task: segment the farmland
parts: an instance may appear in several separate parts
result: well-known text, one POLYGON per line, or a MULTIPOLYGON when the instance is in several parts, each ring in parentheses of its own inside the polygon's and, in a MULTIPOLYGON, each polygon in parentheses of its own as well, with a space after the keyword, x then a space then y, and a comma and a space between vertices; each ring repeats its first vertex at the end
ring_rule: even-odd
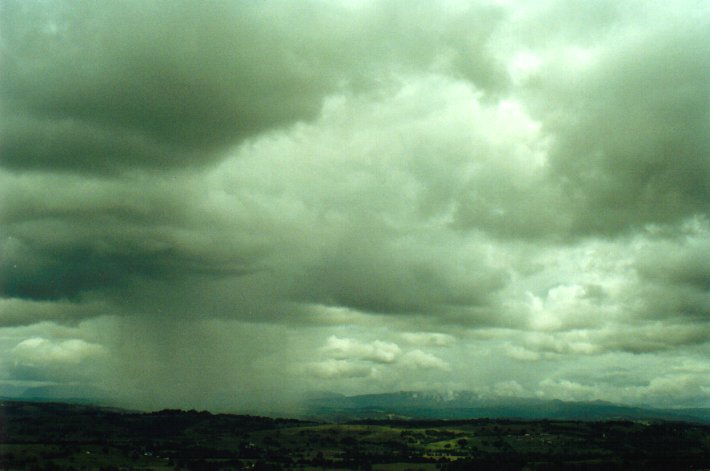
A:
POLYGON ((12 402, 2 402, 0 434, 0 467, 7 469, 113 470, 126 469, 159 470, 314 469, 368 469, 383 470, 527 469, 531 470, 578 469, 701 469, 710 467, 710 426, 683 422, 611 420, 607 421, 518 420, 486 419, 462 420, 366 420, 338 424, 192 411, 170 410, 145 413, 73 405, 12 402))

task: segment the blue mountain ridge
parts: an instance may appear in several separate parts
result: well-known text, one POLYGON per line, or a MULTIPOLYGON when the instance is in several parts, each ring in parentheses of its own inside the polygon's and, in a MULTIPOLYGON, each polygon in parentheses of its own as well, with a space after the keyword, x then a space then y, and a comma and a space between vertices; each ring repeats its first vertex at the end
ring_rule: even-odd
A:
POLYGON ((677 420, 704 423, 710 423, 710 408, 692 408, 664 409, 620 405, 600 400, 584 402, 564 401, 556 399, 483 397, 471 391, 445 392, 400 391, 395 393, 372 394, 351 396, 339 396, 331 395, 311 398, 306 401, 304 413, 307 417, 328 420, 342 421, 364 419, 400 418, 405 419, 456 419, 501 418, 539 420, 546 419, 573 420, 677 420))
MULTIPOLYGON (((266 411, 255 410, 250 412, 269 415, 290 416, 295 418, 335 422, 369 419, 443 419, 454 420, 488 418, 492 419, 551 420, 654 420, 683 421, 710 424, 710 408, 656 408, 648 406, 638 406, 622 405, 600 400, 592 401, 566 401, 551 399, 483 396, 471 391, 403 391, 388 393, 356 395, 348 396, 337 393, 319 391, 306 394, 300 405, 290 410, 266 411)), ((69 387, 47 386, 26 389, 21 395, 16 391, 0 391, 0 399, 18 400, 38 402, 56 402, 115 406, 115 402, 101 389, 89 387, 69 387)), ((223 405, 223 411, 230 408, 223 405)))

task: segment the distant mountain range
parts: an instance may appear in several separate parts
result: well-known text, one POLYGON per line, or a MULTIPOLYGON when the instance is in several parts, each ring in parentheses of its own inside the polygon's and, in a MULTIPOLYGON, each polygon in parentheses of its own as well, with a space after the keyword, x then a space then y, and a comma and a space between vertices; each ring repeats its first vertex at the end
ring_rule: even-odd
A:
MULTIPOLYGON (((369 419, 408 419, 417 420, 440 419, 456 420, 486 418, 494 419, 549 420, 574 420, 597 421, 622 419, 627 420, 659 420, 684 421, 710 424, 710 408, 687 408, 667 409, 628 406, 602 401, 578 402, 532 398, 485 397, 471 391, 440 392, 430 391, 401 391, 392 393, 347 396, 330 392, 315 392, 307 395, 298 410, 273 412, 251 411, 257 414, 330 422, 344 422, 369 419)), ((59 386, 48 386, 28 389, 21 393, 14 390, 0 390, 0 399, 40 402, 57 402, 90 405, 115 405, 105 391, 89 387, 59 386)))
POLYGON ((40 402, 57 402, 74 404, 101 405, 111 402, 107 392, 98 388, 89 386, 65 385, 49 385, 26 388, 14 387, 4 387, 0 388, 0 399, 40 402))
POLYGON ((682 409, 660 409, 641 407, 624 406, 602 401, 580 402, 572 402, 531 398, 486 398, 469 391, 448 392, 448 393, 404 391, 394 393, 346 396, 330 394, 307 399, 304 413, 305 417, 318 420, 347 421, 366 419, 452 419, 503 418, 533 420, 551 419, 562 420, 612 420, 616 419, 639 420, 677 420, 706 423, 710 423, 710 408, 682 409))

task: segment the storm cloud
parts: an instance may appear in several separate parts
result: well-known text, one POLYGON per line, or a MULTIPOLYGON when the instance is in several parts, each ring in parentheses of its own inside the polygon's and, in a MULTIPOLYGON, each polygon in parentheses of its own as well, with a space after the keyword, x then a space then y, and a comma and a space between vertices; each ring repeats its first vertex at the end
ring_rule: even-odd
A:
POLYGON ((710 300, 710 8, 702 2, 465 2, 110 1, 86 2, 0 1, 0 347, 0 382, 7 387, 96 387, 117 403, 140 407, 208 407, 235 410, 270 410, 291 405, 310 390, 356 393, 412 389, 471 389, 487 395, 608 400, 636 404, 709 406, 710 300))

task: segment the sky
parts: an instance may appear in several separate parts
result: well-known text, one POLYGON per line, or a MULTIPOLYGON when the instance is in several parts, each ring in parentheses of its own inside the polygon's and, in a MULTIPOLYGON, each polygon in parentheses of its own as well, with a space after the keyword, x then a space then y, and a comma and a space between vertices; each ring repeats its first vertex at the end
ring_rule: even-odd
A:
POLYGON ((0 0, 0 394, 18 394, 35 387, 101 392, 118 404, 146 409, 168 407, 258 411, 296 403, 304 395, 327 391, 351 395, 405 390, 474 391, 485 397, 526 397, 669 407, 710 407, 710 3, 703 1, 483 1, 364 0, 122 1, 0 0))

